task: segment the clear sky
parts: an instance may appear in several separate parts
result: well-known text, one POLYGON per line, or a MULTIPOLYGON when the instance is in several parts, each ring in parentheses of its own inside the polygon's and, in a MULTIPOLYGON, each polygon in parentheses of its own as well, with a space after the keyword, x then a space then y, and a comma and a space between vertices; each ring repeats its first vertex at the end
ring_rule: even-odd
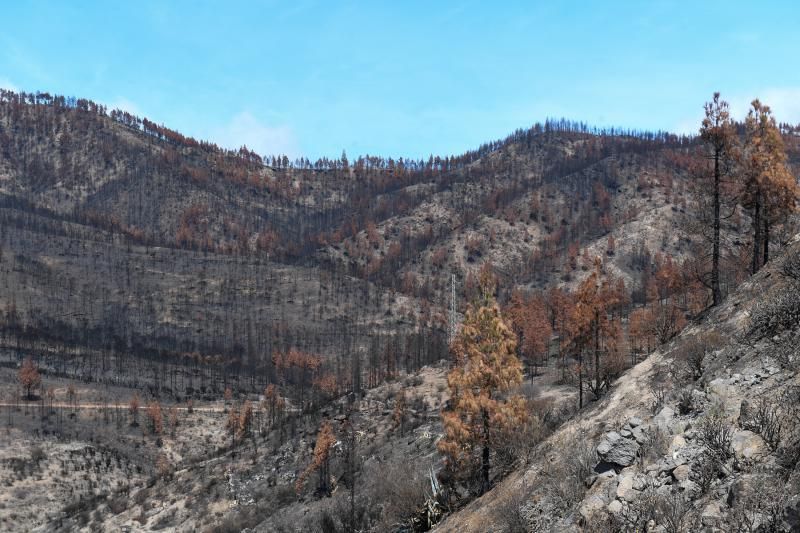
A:
POLYGON ((549 117, 565 117, 595 124, 687 132, 696 130, 704 102, 718 89, 742 117, 750 99, 757 95, 773 107, 779 120, 800 123, 800 2, 687 1, 479 2, 412 1, 352 2, 298 0, 282 2, 131 1, 29 2, 20 0, 0 6, 0 86, 84 97, 135 112, 187 134, 233 148, 246 144, 260 153, 286 153, 311 157, 368 154, 414 157, 458 153, 549 117))

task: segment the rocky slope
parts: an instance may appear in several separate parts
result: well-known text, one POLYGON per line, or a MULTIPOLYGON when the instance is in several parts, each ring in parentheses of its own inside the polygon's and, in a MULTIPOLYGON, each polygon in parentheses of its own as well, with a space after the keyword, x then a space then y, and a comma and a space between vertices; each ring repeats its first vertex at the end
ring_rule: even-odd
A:
POLYGON ((611 393, 573 419, 538 447, 535 460, 438 526, 437 531, 678 531, 793 531, 800 527, 800 473, 797 469, 800 447, 797 405, 800 382, 796 372, 800 321, 800 292, 796 279, 800 253, 800 240, 796 237, 785 253, 744 284, 721 305, 619 379, 611 393))
MULTIPOLYGON (((0 523, 9 524, 11 530, 40 531, 127 531, 236 532, 244 530, 270 532, 318 531, 326 516, 329 521, 346 522, 349 515, 348 436, 352 434, 358 450, 354 457, 358 473, 355 496, 357 520, 373 524, 374 531, 390 531, 399 520, 413 514, 428 485, 428 469, 439 463, 434 441, 441 430, 438 411, 445 399, 445 367, 427 367, 411 378, 374 388, 350 404, 344 397, 328 406, 323 412, 291 417, 271 427, 263 411, 254 420, 252 433, 232 447, 230 433, 225 430, 226 413, 234 404, 217 402, 189 412, 178 412, 178 428, 160 438, 124 424, 117 425, 117 437, 83 441, 77 435, 70 444, 71 448, 114 451, 124 440, 140 457, 148 454, 168 456, 170 469, 157 475, 152 465, 136 468, 127 465, 128 478, 113 470, 103 471, 107 483, 90 485, 89 490, 78 484, 73 494, 53 490, 52 485, 71 481, 66 475, 38 476, 38 488, 43 497, 48 494, 47 516, 14 512, 15 506, 32 498, 28 491, 35 481, 36 470, 11 482, 13 486, 0 509, 0 523), (309 480, 310 489, 296 493, 297 475, 309 465, 319 424, 322 419, 330 420, 337 438, 331 457, 332 494, 324 497, 314 493, 315 476, 309 480), (401 389, 409 405, 402 428, 393 422, 392 408, 401 389), (345 427, 346 419, 354 424, 350 434, 345 427)), ((66 446, 55 439, 25 440, 14 430, 15 442, 0 458, 0 479, 14 478, 11 468, 3 466, 10 456, 16 463, 30 464, 24 445, 39 446, 43 450, 42 469, 55 468, 66 446)), ((84 468, 78 457, 74 469, 79 474, 84 468)))

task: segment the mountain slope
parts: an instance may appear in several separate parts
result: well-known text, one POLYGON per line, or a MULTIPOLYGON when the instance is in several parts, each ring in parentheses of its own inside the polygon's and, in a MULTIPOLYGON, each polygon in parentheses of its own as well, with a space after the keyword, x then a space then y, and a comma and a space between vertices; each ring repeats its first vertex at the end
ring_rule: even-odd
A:
MULTIPOLYGON (((420 161, 375 157, 298 160, 221 149, 148 121, 81 100, 3 91, 0 95, 0 364, 9 427, 0 471, 14 487, 12 502, 23 502, 35 486, 49 499, 46 518, 27 512, 19 523, 10 503, 0 520, 44 529, 184 527, 189 530, 307 530, 357 519, 368 530, 402 529, 442 514, 444 507, 419 508, 443 459, 435 449, 447 396, 445 364, 452 275, 456 278, 456 316, 475 295, 476 272, 486 266, 501 280, 498 299, 503 306, 525 292, 535 298, 558 336, 544 339, 546 349, 520 350, 533 368, 521 389, 541 418, 534 441, 556 430, 529 455, 530 442, 514 442, 492 464, 498 486, 438 525, 444 531, 557 530, 642 530, 646 521, 679 515, 710 524, 743 518, 731 503, 741 497, 761 522, 769 511, 745 489, 761 476, 793 495, 794 428, 777 443, 769 417, 794 418, 772 400, 793 393, 796 321, 773 332, 775 308, 753 305, 762 294, 794 294, 777 261, 733 293, 722 307, 705 313, 707 292, 696 277, 703 241, 687 227, 698 208, 691 196, 695 140, 661 133, 594 131, 580 124, 549 121, 461 155, 420 161), (607 396, 598 385, 596 400, 559 428, 575 411, 579 346, 570 344, 566 322, 576 287, 595 270, 621 292, 602 372, 615 377, 649 350, 657 335, 634 327, 634 313, 673 320, 658 341, 670 340, 687 318, 700 321, 620 378, 607 396), (316 437, 326 420, 338 434, 325 490, 294 486, 313 453, 316 437), (20 398, 15 369, 25 357, 33 359, 45 376, 38 411, 20 398), (135 393, 148 400, 148 418, 163 401, 170 432, 137 422, 137 410, 124 407, 135 393), (735 440, 733 454, 702 443, 712 425, 735 440), (744 339, 750 311, 767 319, 744 339), (358 509, 349 506, 345 489, 356 486, 358 509), (502 480, 518 459, 529 463, 502 480), (346 452, 348 439, 355 439, 356 458, 346 452), (743 407, 742 399, 771 401, 743 407), (69 393, 76 384, 84 404, 69 393), (248 405, 254 419, 241 421, 248 405)), ((725 221, 724 285, 726 293, 747 277, 749 219, 745 209, 725 221)), ((775 253, 784 246, 793 257, 800 244, 785 242, 796 221, 771 229, 775 253)), ((449 504, 460 505, 474 497, 468 485, 456 486, 449 504)), ((795 165, 800 136, 785 137, 795 165)))
POLYGON ((263 158, 247 150, 227 151, 150 122, 82 100, 4 91, 0 97, 0 218, 2 222, 2 268, 8 282, 0 293, 6 356, 13 361, 31 353, 76 353, 75 361, 61 362, 61 372, 97 379, 101 373, 125 371, 124 359, 168 360, 180 377, 170 388, 186 389, 187 378, 199 370, 215 390, 227 386, 229 374, 241 387, 240 372, 259 372, 258 388, 276 376, 272 353, 297 348, 322 355, 340 390, 346 389, 356 366, 370 366, 370 384, 393 372, 400 351, 414 351, 402 361, 407 371, 443 357, 451 272, 457 275, 459 301, 467 301, 470 275, 488 258, 513 286, 542 286, 568 282, 584 275, 573 254, 582 249, 606 257, 613 270, 627 274, 629 288, 637 274, 630 266, 630 254, 643 243, 679 256, 686 250, 674 237, 662 243, 627 239, 624 235, 646 228, 651 235, 674 235, 674 216, 681 209, 666 201, 671 186, 684 180, 679 159, 691 142, 674 136, 593 131, 567 122, 540 124, 460 156, 417 161, 374 157, 317 161, 263 158), (620 253, 605 255, 606 240, 617 231, 620 253), (652 209, 670 216, 652 217, 652 209))

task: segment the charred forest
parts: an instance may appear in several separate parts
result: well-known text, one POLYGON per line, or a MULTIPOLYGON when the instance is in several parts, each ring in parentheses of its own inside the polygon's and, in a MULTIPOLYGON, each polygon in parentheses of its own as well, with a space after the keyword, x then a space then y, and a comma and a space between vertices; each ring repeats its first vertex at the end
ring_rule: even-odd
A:
MULTIPOLYGON (((728 323, 741 296, 768 277, 795 278, 800 127, 778 121, 769 107, 755 99, 745 120, 737 122, 718 93, 708 102, 696 136, 593 126, 564 119, 549 119, 461 154, 412 158, 364 155, 317 159, 226 149, 141 117, 82 98, 0 89, 0 409, 7 428, 31 446, 29 457, 3 459, 16 502, 30 501, 33 483, 47 476, 56 495, 43 517, 0 508, 0 521, 11 528, 255 531, 477 531, 475 500, 497 508, 492 519, 504 531, 546 531, 527 502, 518 502, 502 488, 553 451, 557 439, 580 440, 571 458, 548 461, 542 486, 558 496, 558 507, 542 513, 589 532, 601 528, 580 504, 605 463, 582 423, 618 400, 617 390, 648 399, 655 415, 672 400, 692 403, 691 383, 700 383, 727 339, 708 322, 728 323), (669 352, 684 355, 680 368, 630 392, 632 382, 669 352), (667 389, 678 381, 690 391, 676 400, 667 389), (778 274, 775 257, 789 265, 778 274)), ((661 448, 654 439, 637 443, 639 465, 661 448)), ((725 479, 732 456, 728 449, 712 475, 725 479)), ((642 423, 631 417, 625 430, 629 441, 642 423)), ((609 531, 638 530, 616 522, 609 531)))

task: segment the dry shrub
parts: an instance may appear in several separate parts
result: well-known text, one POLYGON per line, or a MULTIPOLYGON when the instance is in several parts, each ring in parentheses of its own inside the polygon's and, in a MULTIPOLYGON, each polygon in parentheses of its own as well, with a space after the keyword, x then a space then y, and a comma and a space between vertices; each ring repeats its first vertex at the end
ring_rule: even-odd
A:
POLYGON ((630 503, 625 503, 620 514, 615 517, 607 517, 605 521, 607 525, 604 531, 616 533, 622 531, 636 532, 643 531, 662 531, 666 533, 685 533, 695 530, 695 517, 692 505, 686 498, 684 493, 674 489, 666 494, 659 492, 651 480, 636 500, 630 503), (651 529, 651 522, 659 527, 651 529))
POLYGON ((722 470, 722 466, 717 458, 704 450, 697 458, 692 467, 691 474, 691 478, 700 488, 701 494, 706 494, 711 487, 714 481, 718 479, 722 470))
POLYGON ((650 393, 652 397, 651 405, 651 409, 654 414, 657 414, 662 408, 664 406, 665 400, 669 390, 666 382, 660 379, 656 375, 650 385, 650 393))
POLYGON ((570 443, 569 453, 558 455, 544 466, 544 489, 546 494, 551 500, 555 508, 562 511, 566 511, 583 498, 587 488, 586 482, 594 475, 594 467, 597 463, 596 448, 590 440, 586 431, 580 430, 564 437, 564 442, 570 443))
POLYGON ((788 254, 784 260, 781 271, 784 276, 796 284, 800 284, 800 252, 793 252, 795 253, 788 254))
POLYGON ((504 470, 510 470, 519 462, 529 464, 533 457, 534 451, 536 447, 549 433, 547 429, 540 418, 533 411, 528 413, 523 422, 519 425, 515 431, 511 432, 505 440, 503 445, 497 451, 497 464, 504 470))
POLYGON ((583 531, 589 531, 593 533, 619 533, 623 531, 621 521, 617 519, 614 515, 604 512, 596 512, 590 516, 584 525, 583 531))
POLYGON ((781 425, 781 439, 776 453, 778 464, 783 472, 783 476, 788 479, 800 463, 800 386, 789 386, 782 394, 779 401, 782 413, 780 421, 781 425))
POLYGON ((260 523, 259 517, 253 518, 249 512, 253 507, 245 507, 240 510, 238 509, 233 511, 227 515, 217 524, 212 527, 209 531, 213 533, 239 533, 260 523))
POLYGON ((706 348, 700 339, 693 337, 682 344, 673 352, 675 361, 678 363, 679 367, 686 375, 689 380, 695 381, 701 377, 703 372, 704 367, 703 363, 706 355, 706 348))
POLYGON ((733 451, 731 445, 733 433, 733 429, 731 424, 725 416, 722 406, 718 405, 713 405, 705 416, 701 420, 698 426, 698 438, 707 453, 721 462, 724 463, 733 456, 733 451))
POLYGON ((751 311, 749 323, 745 338, 751 342, 766 338, 771 338, 783 332, 795 330, 800 322, 800 290, 783 290, 775 294, 771 294, 769 298, 761 299, 751 311))
POLYGON ((744 429, 752 431, 760 435, 773 451, 777 449, 781 442, 784 421, 779 405, 762 397, 756 401, 755 406, 750 406, 748 402, 743 402, 740 411, 739 424, 744 429))
POLYGON ((147 427, 150 432, 155 435, 160 435, 163 430, 163 418, 160 404, 156 401, 151 401, 148 405, 146 412, 147 416, 147 427))
POLYGON ((660 498, 653 485, 653 481, 648 478, 649 483, 639 495, 636 500, 623 506, 618 518, 619 526, 618 531, 647 531, 650 521, 656 521, 658 517, 658 503, 660 498))
POLYGON ((641 443, 638 458, 639 464, 642 465, 649 461, 657 461, 668 454, 670 439, 669 435, 656 426, 654 426, 645 433, 645 440, 641 443))
POLYGON ((352 509, 350 503, 349 493, 333 500, 328 509, 323 510, 320 522, 321 530, 333 533, 355 531, 373 531, 381 518, 381 509, 368 495, 358 492, 355 496, 352 509))
POLYGON ((31 461, 38 464, 40 462, 46 459, 47 457, 41 446, 35 445, 30 449, 30 453, 31 461))
POLYGON ((573 478, 585 483, 594 473, 594 467, 598 461, 596 451, 596 447, 588 436, 588 432, 581 431, 576 434, 577 439, 571 448, 571 453, 567 454, 566 463, 568 468, 568 472, 573 478))
POLYGON ((657 523, 663 527, 666 533, 683 533, 695 530, 695 524, 692 505, 684 493, 674 490, 667 495, 658 494, 655 500, 657 523))
POLYGON ((684 415, 692 413, 695 409, 695 401, 693 389, 689 387, 685 387, 678 392, 677 397, 677 405, 679 414, 684 415))
POLYGON ((729 491, 727 503, 730 509, 726 517, 726 521, 730 531, 783 531, 783 517, 791 495, 785 488, 783 481, 770 474, 758 473, 734 484, 729 491))
POLYGON ((473 235, 466 239, 464 247, 470 256, 476 255, 480 256, 485 249, 485 245, 484 241, 482 237, 478 235, 473 235))
POLYGON ((573 402, 563 402, 557 403, 550 399, 537 399, 530 402, 531 411, 537 414, 543 425, 545 430, 549 433, 554 431, 575 414, 577 408, 573 402))
POLYGON ((365 478, 375 480, 377 484, 374 488, 374 501, 383 503, 382 510, 381 523, 387 527, 400 523, 408 523, 429 495, 429 481, 427 473, 421 468, 403 463, 389 464, 371 465, 365 473, 365 478))
POLYGON ((150 496, 150 488, 142 488, 134 494, 133 498, 135 503, 138 505, 142 505, 147 501, 150 496))
POLYGON ((408 376, 404 381, 404 385, 407 387, 418 387, 424 383, 424 378, 419 375, 408 376))
POLYGON ((155 464, 155 471, 157 476, 161 478, 167 478, 171 475, 172 471, 172 466, 168 458, 164 453, 160 453, 157 458, 155 464))
POLYGON ((509 497, 500 503, 497 515, 497 522, 504 526, 504 531, 508 533, 527 533, 530 529, 530 525, 525 512, 528 499, 528 494, 527 485, 523 483, 523 486, 517 490, 512 490, 509 497))

